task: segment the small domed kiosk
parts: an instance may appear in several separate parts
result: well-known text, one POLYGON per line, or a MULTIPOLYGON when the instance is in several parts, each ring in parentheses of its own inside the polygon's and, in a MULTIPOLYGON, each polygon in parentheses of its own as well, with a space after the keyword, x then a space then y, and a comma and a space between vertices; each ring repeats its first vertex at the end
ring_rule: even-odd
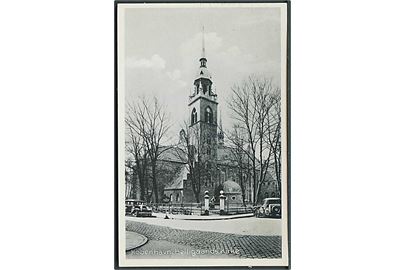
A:
POLYGON ((225 205, 230 208, 235 207, 239 207, 243 206, 242 190, 239 184, 234 181, 230 180, 223 182, 223 189, 224 193, 222 194, 226 197, 225 201, 225 205))

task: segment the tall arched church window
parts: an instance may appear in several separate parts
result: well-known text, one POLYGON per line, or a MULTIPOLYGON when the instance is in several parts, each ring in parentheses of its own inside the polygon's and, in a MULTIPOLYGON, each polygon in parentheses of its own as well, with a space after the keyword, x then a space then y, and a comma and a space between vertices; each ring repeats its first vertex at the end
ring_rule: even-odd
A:
POLYGON ((195 124, 197 121, 197 112, 195 108, 193 108, 191 116, 191 124, 195 124))
POLYGON ((205 121, 208 123, 213 123, 213 113, 211 108, 210 107, 206 107, 205 114, 205 121))

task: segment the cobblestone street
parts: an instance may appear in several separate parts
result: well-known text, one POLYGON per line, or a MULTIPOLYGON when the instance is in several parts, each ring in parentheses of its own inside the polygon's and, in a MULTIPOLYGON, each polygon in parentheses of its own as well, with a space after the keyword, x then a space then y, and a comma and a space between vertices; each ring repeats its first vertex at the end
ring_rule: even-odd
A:
MULTIPOLYGON (((143 250, 155 250, 163 254, 169 250, 179 249, 183 250, 204 251, 210 253, 214 256, 236 256, 242 258, 281 258, 281 236, 244 235, 194 230, 184 230, 155 225, 148 224, 141 222, 132 221, 126 220, 126 229, 146 236, 151 241, 143 246, 143 250), (158 245, 159 241, 164 245, 158 245)), ((133 250, 127 253, 127 256, 132 257, 143 256, 139 255, 139 250, 133 250)), ((181 254, 184 256, 192 258, 193 254, 181 254)))

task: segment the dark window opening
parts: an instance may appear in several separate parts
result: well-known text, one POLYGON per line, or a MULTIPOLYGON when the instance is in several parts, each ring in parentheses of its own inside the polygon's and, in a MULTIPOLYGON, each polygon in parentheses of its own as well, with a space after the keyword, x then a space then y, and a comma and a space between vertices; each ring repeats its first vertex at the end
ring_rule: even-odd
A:
POLYGON ((205 121, 208 123, 213 123, 213 113, 211 108, 209 107, 207 107, 205 111, 205 121))
POLYGON ((197 112, 195 108, 193 108, 191 116, 191 124, 195 124, 197 121, 197 112))

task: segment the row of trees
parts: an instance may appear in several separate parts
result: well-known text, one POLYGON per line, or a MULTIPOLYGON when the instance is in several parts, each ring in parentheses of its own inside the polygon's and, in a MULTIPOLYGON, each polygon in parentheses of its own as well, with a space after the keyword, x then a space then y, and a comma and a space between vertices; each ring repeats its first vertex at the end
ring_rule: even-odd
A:
POLYGON ((155 98, 151 101, 144 97, 137 103, 127 104, 125 121, 126 125, 126 150, 132 157, 135 164, 129 164, 133 172, 138 177, 132 177, 133 181, 139 181, 131 186, 139 186, 140 192, 140 198, 147 200, 153 196, 155 202, 159 202, 158 181, 158 162, 160 157, 165 151, 171 148, 162 146, 166 137, 167 137, 170 125, 168 116, 162 104, 155 98), (152 183, 152 191, 149 193, 150 179, 152 183))
MULTIPOLYGON (((237 172, 244 201, 246 193, 245 189, 246 181, 252 181, 253 193, 253 201, 257 203, 262 185, 268 177, 269 171, 273 171, 272 177, 276 178, 279 189, 281 185, 281 104, 280 89, 272 84, 271 80, 252 76, 240 84, 234 86, 228 105, 232 112, 232 117, 235 122, 231 130, 223 131, 227 140, 231 147, 234 162, 237 168, 237 172)), ((135 182, 131 185, 140 188, 132 191, 139 192, 140 199, 148 200, 152 197, 155 202, 159 202, 158 179, 159 170, 158 166, 160 158, 164 152, 175 147, 180 159, 184 159, 188 166, 189 179, 196 201, 200 202, 201 188, 207 165, 202 162, 202 132, 198 127, 190 128, 190 121, 184 122, 180 135, 180 140, 176 145, 167 146, 170 123, 168 115, 161 103, 155 97, 152 101, 142 97, 137 103, 127 104, 125 123, 126 123, 126 150, 134 162, 126 164, 134 174, 129 178, 135 182)))

